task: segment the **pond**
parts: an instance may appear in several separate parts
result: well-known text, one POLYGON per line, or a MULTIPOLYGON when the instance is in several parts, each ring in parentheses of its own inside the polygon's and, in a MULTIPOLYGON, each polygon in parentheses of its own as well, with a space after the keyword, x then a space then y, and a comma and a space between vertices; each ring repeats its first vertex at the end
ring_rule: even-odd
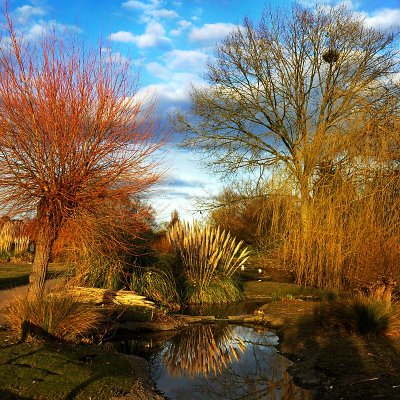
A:
POLYGON ((312 396, 310 391, 297 387, 286 370, 291 363, 288 359, 280 355, 277 350, 278 336, 264 329, 219 323, 190 326, 178 332, 166 332, 159 334, 148 334, 138 335, 131 339, 113 343, 114 349, 120 352, 144 356, 149 362, 152 379, 156 382, 157 388, 167 398, 173 400, 203 399, 212 400, 262 400, 311 400, 312 396))

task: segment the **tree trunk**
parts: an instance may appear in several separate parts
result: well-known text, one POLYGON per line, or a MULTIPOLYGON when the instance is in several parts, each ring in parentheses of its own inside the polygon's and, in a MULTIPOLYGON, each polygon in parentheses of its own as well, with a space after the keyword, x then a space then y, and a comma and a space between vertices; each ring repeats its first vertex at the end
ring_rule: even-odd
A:
POLYGON ((52 254, 53 245, 58 235, 59 230, 61 226, 61 219, 56 211, 52 211, 42 200, 38 205, 37 218, 37 224, 38 228, 36 237, 35 252, 31 272, 29 277, 28 296, 28 300, 33 300, 42 296, 43 292, 49 264, 52 254))

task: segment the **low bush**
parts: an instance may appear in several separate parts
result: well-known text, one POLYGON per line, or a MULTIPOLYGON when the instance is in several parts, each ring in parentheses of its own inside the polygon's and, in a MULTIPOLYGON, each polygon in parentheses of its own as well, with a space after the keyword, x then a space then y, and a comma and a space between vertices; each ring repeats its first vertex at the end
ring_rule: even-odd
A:
POLYGON ((0 262, 6 263, 10 261, 12 256, 12 254, 11 252, 4 249, 0 249, 0 262))
POLYGON ((373 334, 377 335, 381 334, 390 335, 400 331, 400 307, 397 305, 390 305, 386 302, 378 301, 374 298, 364 297, 360 297, 352 299, 346 300, 341 300, 324 303, 317 309, 317 315, 319 323, 323 326, 329 328, 334 328, 355 334, 364 335, 373 334))
POLYGON ((192 305, 215 304, 235 302, 243 300, 243 290, 239 282, 235 279, 223 277, 215 277, 215 279, 206 286, 198 286, 195 284, 191 284, 187 283, 183 296, 185 303, 192 305))
POLYGON ((169 241, 176 251, 178 268, 176 274, 182 288, 183 303, 196 304, 230 302, 239 301, 242 295, 235 279, 237 273, 246 263, 249 257, 249 250, 228 233, 220 229, 209 226, 202 227, 195 222, 191 225, 187 223, 177 222, 169 230, 167 236, 169 241))
POLYGON ((169 306, 173 306, 180 303, 180 297, 177 290, 175 277, 170 270, 153 267, 147 268, 135 268, 132 272, 130 287, 130 289, 145 296, 151 300, 159 304, 169 306))
POLYGON ((71 341, 95 332, 102 318, 101 311, 93 306, 87 304, 79 303, 76 298, 68 294, 52 292, 53 293, 47 293, 31 302, 28 302, 25 294, 19 294, 9 298, 2 310, 7 324, 15 334, 19 335, 23 338, 30 334, 46 339, 61 340, 71 341))

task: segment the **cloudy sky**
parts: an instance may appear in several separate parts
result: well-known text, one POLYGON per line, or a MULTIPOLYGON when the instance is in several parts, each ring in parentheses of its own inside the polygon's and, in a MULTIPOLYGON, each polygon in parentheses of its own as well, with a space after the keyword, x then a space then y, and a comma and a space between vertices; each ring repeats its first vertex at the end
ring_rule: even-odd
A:
MULTIPOLYGON (((24 25, 31 36, 39 35, 47 25, 55 24, 61 29, 66 26, 78 27, 85 40, 98 41, 100 37, 109 42, 116 57, 130 57, 132 68, 140 71, 140 85, 143 92, 157 97, 159 114, 164 119, 172 109, 189 107, 189 88, 191 84, 201 84, 207 58, 211 57, 215 43, 225 37, 235 24, 240 24, 245 16, 257 20, 266 2, 262 0, 131 0, 126 1, 110 0, 47 0, 15 1, 9 0, 9 7, 16 21, 24 25)), ((219 185, 218 177, 207 174, 195 161, 193 155, 179 149, 177 145, 172 143, 165 158, 168 169, 165 181, 154 195, 153 202, 161 219, 168 219, 172 210, 176 208, 186 217, 199 216, 193 211, 192 196, 218 191, 219 185)), ((340 2, 346 4, 355 12, 363 14, 370 25, 390 26, 400 28, 400 0, 349 0, 340 2)), ((282 5, 289 3, 287 0, 269 2, 282 5)), ((314 0, 303 0, 304 3, 316 4, 314 0)), ((332 0, 324 2, 338 3, 332 0)))

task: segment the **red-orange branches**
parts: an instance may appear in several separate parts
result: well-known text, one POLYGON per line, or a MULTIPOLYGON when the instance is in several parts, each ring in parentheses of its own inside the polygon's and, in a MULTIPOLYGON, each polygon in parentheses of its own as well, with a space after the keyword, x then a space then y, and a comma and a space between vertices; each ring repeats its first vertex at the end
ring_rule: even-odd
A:
POLYGON ((85 50, 82 42, 75 37, 69 38, 67 33, 60 35, 54 30, 45 33, 38 41, 29 40, 19 34, 10 17, 6 14, 0 47, 0 204, 6 212, 21 212, 36 209, 38 222, 43 232, 37 234, 36 252, 31 282, 35 281, 33 274, 42 276, 38 287, 42 287, 44 280, 43 274, 37 271, 36 261, 42 257, 42 265, 46 264, 54 241, 65 222, 82 214, 92 213, 98 206, 102 208, 105 202, 117 202, 129 195, 136 195, 145 191, 158 181, 159 177, 153 157, 161 142, 155 135, 154 125, 150 117, 151 107, 144 108, 144 100, 137 97, 137 77, 132 79, 129 63, 113 59, 112 53, 101 48, 85 50))

